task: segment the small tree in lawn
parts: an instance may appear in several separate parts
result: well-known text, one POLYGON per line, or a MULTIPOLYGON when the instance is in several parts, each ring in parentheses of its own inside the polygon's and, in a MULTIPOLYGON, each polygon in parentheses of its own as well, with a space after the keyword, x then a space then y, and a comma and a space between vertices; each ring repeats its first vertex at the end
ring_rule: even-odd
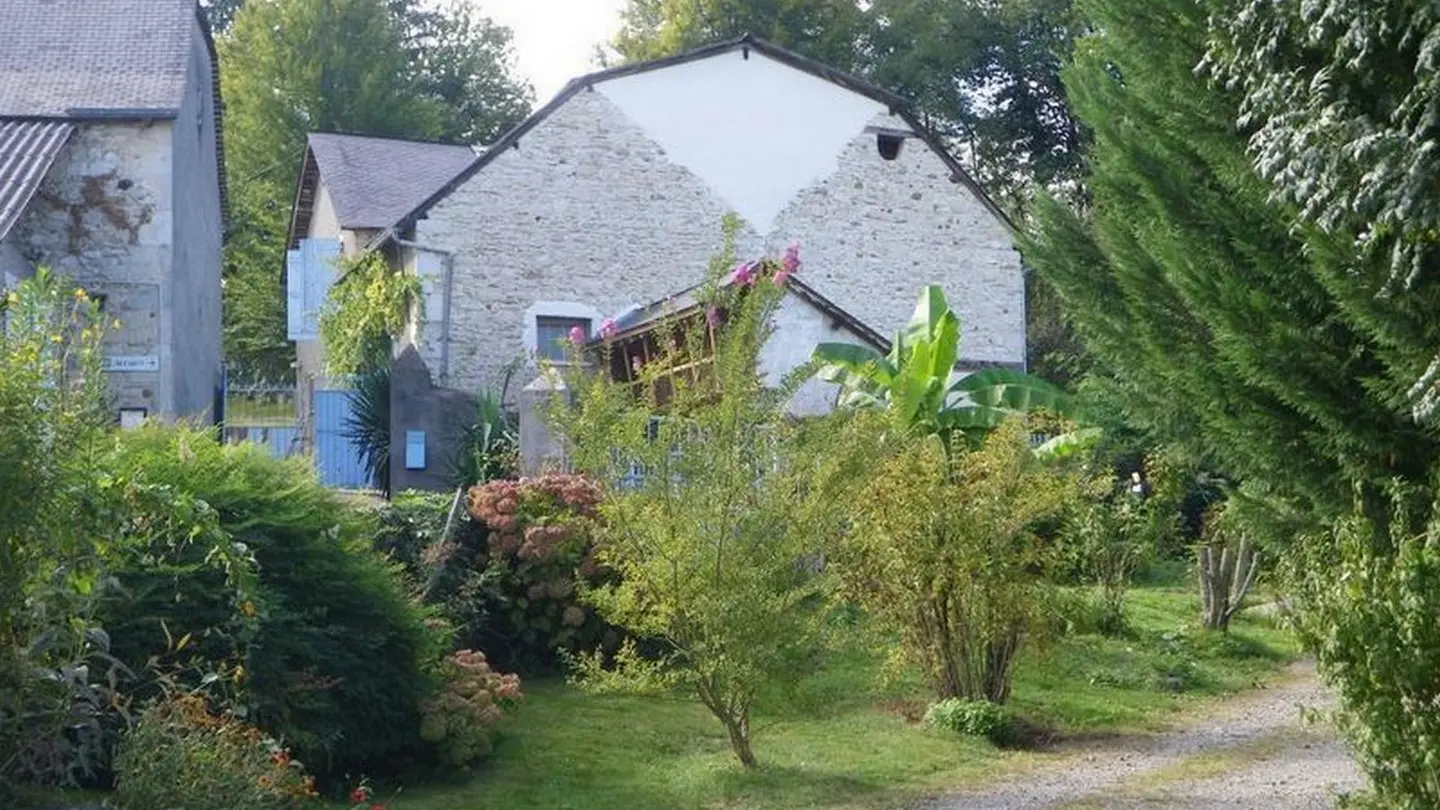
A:
POLYGON ((820 545, 807 503, 820 496, 807 488, 807 437, 824 433, 790 421, 785 406, 796 386, 790 379, 769 386, 759 373, 756 361, 770 331, 770 317, 799 261, 793 248, 783 262, 769 260, 741 265, 725 277, 730 260, 718 259, 696 309, 672 313, 647 362, 612 362, 623 349, 612 344, 602 349, 601 373, 572 374, 573 406, 555 415, 574 467, 606 483, 610 490, 598 515, 598 556, 619 575, 613 584, 590 590, 583 596, 605 619, 646 642, 646 656, 631 643, 606 670, 595 657, 579 662, 582 679, 609 685, 678 687, 693 692, 724 726, 735 754, 746 767, 757 764, 751 745, 751 713, 761 687, 797 677, 817 641, 824 580, 807 561, 820 545), (629 370, 628 379, 612 379, 614 367, 629 370))

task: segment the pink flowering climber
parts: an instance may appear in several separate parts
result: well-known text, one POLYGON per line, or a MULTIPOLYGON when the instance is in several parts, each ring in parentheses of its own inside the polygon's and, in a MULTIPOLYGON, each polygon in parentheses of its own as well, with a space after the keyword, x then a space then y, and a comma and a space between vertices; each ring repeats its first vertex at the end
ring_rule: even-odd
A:
POLYGON ((583 345, 586 341, 586 337, 585 330, 578 326, 574 326, 569 331, 569 341, 572 345, 579 346, 583 345))
POLYGON ((608 338, 614 335, 618 331, 614 319, 608 318, 602 322, 599 331, 599 335, 603 338, 608 338))
POLYGON ((773 276, 774 283, 778 286, 785 286, 789 280, 798 270, 801 264, 799 256, 799 243, 792 243, 787 249, 781 264, 781 268, 773 276))
POLYGON ((758 266, 754 263, 743 263, 737 265, 730 277, 730 283, 745 286, 753 284, 758 266))

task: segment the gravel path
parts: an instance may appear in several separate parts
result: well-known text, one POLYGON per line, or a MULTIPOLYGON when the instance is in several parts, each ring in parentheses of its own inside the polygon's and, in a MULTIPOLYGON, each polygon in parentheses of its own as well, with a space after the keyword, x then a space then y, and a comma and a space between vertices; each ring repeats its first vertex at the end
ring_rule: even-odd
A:
POLYGON ((1364 782, 1342 746, 1323 728, 1307 725, 1300 718, 1299 707, 1327 708, 1332 702, 1308 664, 1295 665, 1278 684, 1237 698, 1201 721, 1167 732, 1064 746, 1036 770, 969 793, 949 795, 925 804, 923 810, 1110 810, 1317 810, 1334 806, 1334 792, 1359 789, 1364 782))

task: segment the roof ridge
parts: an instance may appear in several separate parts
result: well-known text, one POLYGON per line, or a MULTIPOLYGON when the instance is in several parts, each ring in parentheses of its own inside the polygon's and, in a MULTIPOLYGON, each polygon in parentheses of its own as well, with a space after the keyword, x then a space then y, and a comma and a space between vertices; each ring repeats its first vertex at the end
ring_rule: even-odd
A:
POLYGON ((417 145, 436 146, 475 149, 477 145, 461 142, 450 142, 438 140, 421 139, 361 132, 329 130, 316 130, 307 132, 307 139, 314 136, 332 136, 350 138, 359 138, 417 145))

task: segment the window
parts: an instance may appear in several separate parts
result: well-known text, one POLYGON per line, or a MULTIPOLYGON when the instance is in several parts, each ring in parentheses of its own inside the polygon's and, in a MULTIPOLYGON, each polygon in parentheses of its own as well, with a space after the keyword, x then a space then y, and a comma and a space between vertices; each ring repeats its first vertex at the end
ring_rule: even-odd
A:
POLYGON ((536 340, 535 347, 537 359, 541 359, 559 363, 569 360, 569 345, 571 330, 578 327, 583 333, 587 341, 591 336, 591 319, 585 318, 545 316, 536 316, 536 340))
POLYGON ((121 408, 119 411, 119 425, 122 430, 133 430, 138 429, 143 426, 148 415, 148 410, 145 408, 121 408))

